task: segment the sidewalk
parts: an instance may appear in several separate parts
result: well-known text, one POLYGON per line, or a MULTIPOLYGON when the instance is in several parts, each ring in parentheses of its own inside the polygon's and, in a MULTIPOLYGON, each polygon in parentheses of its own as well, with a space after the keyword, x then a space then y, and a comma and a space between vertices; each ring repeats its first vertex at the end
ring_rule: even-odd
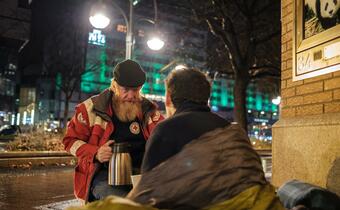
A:
POLYGON ((13 168, 35 168, 49 166, 75 166, 77 159, 71 155, 65 152, 45 151, 29 151, 27 152, 0 152, 0 169, 13 168))
POLYGON ((0 170, 0 210, 28 210, 45 209, 58 210, 65 209, 66 206, 77 205, 77 201, 73 193, 73 175, 74 171, 72 167, 41 167, 29 170, 25 169, 4 169, 0 170))
MULTIPOLYGON (((10 210, 17 209, 34 210, 38 209, 43 210, 62 210, 70 206, 77 206, 82 204, 73 196, 73 168, 68 166, 76 163, 76 158, 65 152, 1 152, 0 157, 0 210, 10 210)), ((257 150, 261 157, 267 179, 270 181, 271 177, 271 151, 267 150, 257 150)))
POLYGON ((57 202, 45 205, 40 206, 36 206, 35 209, 44 210, 64 210, 68 207, 75 206, 80 206, 84 205, 77 199, 71 199, 73 200, 69 200, 57 202))

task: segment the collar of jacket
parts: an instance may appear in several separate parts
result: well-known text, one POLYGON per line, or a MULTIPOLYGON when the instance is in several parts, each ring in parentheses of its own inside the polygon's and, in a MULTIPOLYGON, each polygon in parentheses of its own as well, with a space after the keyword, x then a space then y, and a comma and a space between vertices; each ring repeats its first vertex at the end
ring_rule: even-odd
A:
MULTIPOLYGON (((93 103, 93 110, 96 114, 102 118, 107 121, 111 121, 111 118, 113 114, 113 110, 111 105, 112 103, 112 98, 114 94, 114 92, 109 89, 104 90, 104 91, 97 95, 92 97, 91 99, 93 103)), ((157 108, 157 105, 149 100, 143 97, 142 98, 142 112, 139 118, 143 123, 143 125, 146 123, 148 118, 153 115, 157 108)))
POLYGON ((190 112, 194 111, 203 112, 210 112, 210 108, 206 105, 199 104, 191 101, 184 101, 176 110, 175 115, 184 112, 190 112))

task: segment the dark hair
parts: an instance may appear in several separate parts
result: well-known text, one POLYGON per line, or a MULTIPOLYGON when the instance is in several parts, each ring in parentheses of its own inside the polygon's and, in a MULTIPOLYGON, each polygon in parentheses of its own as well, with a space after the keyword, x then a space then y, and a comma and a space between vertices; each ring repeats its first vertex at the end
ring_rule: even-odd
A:
POLYGON ((207 105, 211 90, 211 86, 208 80, 207 76, 197 69, 191 68, 184 68, 186 69, 174 70, 167 76, 165 83, 167 90, 173 103, 176 109, 180 105, 186 101, 188 101, 204 105, 207 105))

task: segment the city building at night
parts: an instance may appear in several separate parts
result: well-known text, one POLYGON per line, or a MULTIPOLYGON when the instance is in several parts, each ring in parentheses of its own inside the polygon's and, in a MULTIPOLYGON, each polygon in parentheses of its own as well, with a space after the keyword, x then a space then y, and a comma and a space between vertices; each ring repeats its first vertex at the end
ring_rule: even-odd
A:
MULTIPOLYGON (((153 6, 140 2, 136 5, 135 12, 134 34, 135 40, 132 58, 140 63, 147 74, 147 79, 142 89, 144 96, 157 102, 162 110, 164 107, 164 79, 170 71, 178 66, 196 67, 207 72, 207 41, 209 32, 194 26, 189 8, 169 2, 158 2, 158 21, 156 26, 144 20, 153 18, 154 14, 153 6), (165 45, 160 51, 154 51, 148 48, 146 42, 154 32, 159 33, 165 41, 165 45)), ((31 38, 24 48, 22 54, 22 78, 26 78, 21 82, 21 90, 18 94, 20 104, 17 115, 21 118, 15 122, 21 124, 34 124, 55 122, 57 127, 64 116, 65 106, 65 95, 59 87, 63 79, 60 73, 51 77, 44 63, 44 59, 36 49, 45 52, 44 56, 47 57, 46 43, 39 43, 39 40, 44 40, 50 33, 49 26, 55 24, 62 24, 57 20, 49 20, 52 22, 45 22, 33 21, 31 27, 33 31, 31 38)), ((85 70, 81 76, 81 81, 69 100, 68 117, 72 116, 75 105, 89 97, 109 87, 113 74, 112 69, 114 65, 125 59, 126 34, 127 28, 121 16, 115 15, 115 20, 105 29, 88 28, 84 57, 85 63, 85 70)), ((271 133, 266 132, 278 117, 278 107, 270 101, 275 97, 272 93, 263 93, 257 89, 255 84, 250 84, 247 91, 247 102, 249 134, 257 138, 271 138, 271 133)), ((229 78, 213 78, 212 95, 210 101, 210 105, 213 111, 228 119, 233 119, 234 98, 233 93, 234 80, 229 78)), ((53 11, 48 3, 36 0, 31 4, 33 19, 42 19, 43 15, 36 12, 42 10, 53 11)), ((53 9, 58 8, 60 4, 56 4, 53 9)), ((121 5, 124 9, 123 0, 121 5)))
POLYGON ((30 30, 31 12, 28 1, 21 1, 23 0, 14 1, 10 0, 0 1, 0 79, 0 112, 1 124, 12 124, 16 123, 16 116, 18 112, 19 102, 19 95, 20 89, 19 84, 20 73, 18 69, 19 52, 22 47, 29 38, 30 30))
MULTIPOLYGON (((169 71, 179 65, 184 64, 188 66, 204 69, 206 60, 206 48, 208 32, 194 27, 190 27, 190 10, 179 6, 163 3, 159 3, 158 8, 159 19, 156 27, 148 22, 138 21, 147 18, 152 18, 153 13, 153 9, 146 6, 142 7, 143 2, 141 2, 141 7, 137 7, 135 11, 135 39, 134 50, 132 58, 140 63, 147 74, 147 80, 142 90, 143 94, 149 98, 160 101, 165 92, 163 82, 165 77, 169 71), (155 32, 155 30, 159 31, 162 36, 165 40, 165 45, 162 50, 156 51, 149 49, 146 43, 151 33, 155 32), (171 15, 176 12, 177 16, 171 15)), ((89 41, 87 49, 87 68, 91 70, 82 76, 81 90, 86 93, 97 93, 108 87, 111 81, 112 75, 112 66, 124 59, 125 45, 126 27, 122 19, 119 19, 107 29, 103 30, 93 29, 89 34, 89 41)))
MULTIPOLYGON (((179 10, 173 6, 160 4, 160 25, 167 26, 161 29, 166 36, 166 44, 163 50, 157 51, 150 50, 146 45, 148 31, 151 31, 153 26, 149 24, 144 24, 136 25, 136 40, 133 58, 138 61, 147 72, 147 80, 142 89, 142 93, 147 97, 153 100, 163 102, 165 93, 164 80, 170 70, 181 64, 190 67, 196 67, 207 72, 206 63, 207 56, 206 50, 208 32, 194 28, 187 29, 189 18, 182 15, 172 16, 171 9, 179 10), (177 35, 175 31, 190 34, 186 37, 177 35), (180 40, 184 38, 188 38, 185 40, 180 40), (164 69, 167 65, 170 67, 164 69)), ((87 53, 87 67, 92 69, 96 61, 99 67, 89 71, 82 78, 81 88, 83 92, 91 94, 99 92, 108 87, 111 81, 112 75, 112 65, 124 59, 125 40, 126 28, 124 24, 118 22, 110 27, 108 30, 100 30, 94 29, 89 35, 89 43, 87 53)), ((256 137, 271 138, 270 126, 278 119, 278 106, 272 103, 272 99, 275 93, 263 93, 257 89, 255 84, 250 84, 247 93, 247 100, 248 118, 250 134, 256 137)), ((218 78, 213 80, 212 95, 210 101, 211 109, 226 118, 232 119, 234 104, 233 88, 234 82, 232 78, 218 78)), ((150 8, 145 8, 139 12, 145 15, 151 12, 150 8)), ((191 12, 182 7, 182 14, 189 14, 191 12)), ((161 107, 164 105, 160 103, 161 107)))

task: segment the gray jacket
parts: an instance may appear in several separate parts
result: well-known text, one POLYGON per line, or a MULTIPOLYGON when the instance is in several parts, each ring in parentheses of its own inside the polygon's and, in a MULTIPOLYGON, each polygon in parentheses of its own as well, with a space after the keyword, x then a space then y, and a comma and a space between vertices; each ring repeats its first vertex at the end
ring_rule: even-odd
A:
POLYGON ((265 179, 264 174, 259 156, 253 148, 245 131, 238 124, 232 124, 226 127, 216 129, 206 133, 197 139, 189 143, 177 154, 157 166, 150 171, 143 174, 139 183, 127 197, 140 203, 154 206, 158 208, 173 209, 196 209, 208 206, 231 198, 248 188, 255 185, 263 185, 267 183, 265 179))

